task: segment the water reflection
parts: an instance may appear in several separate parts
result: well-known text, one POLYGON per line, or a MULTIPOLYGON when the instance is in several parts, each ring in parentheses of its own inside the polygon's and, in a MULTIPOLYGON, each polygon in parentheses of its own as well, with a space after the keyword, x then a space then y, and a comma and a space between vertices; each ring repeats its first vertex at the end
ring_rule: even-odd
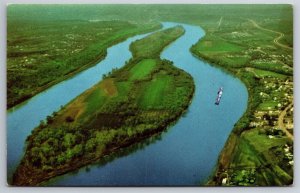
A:
MULTIPOLYGON (((72 176, 75 176, 81 172, 89 173, 94 167, 99 168, 101 168, 113 161, 122 157, 125 157, 136 152, 144 149, 148 146, 162 140, 163 136, 167 133, 168 129, 167 129, 162 132, 154 135, 148 138, 144 139, 140 142, 131 145, 127 147, 121 148, 114 152, 104 156, 94 163, 87 166, 83 166, 82 168, 75 170, 64 175, 72 176)), ((59 176, 44 182, 43 182, 39 185, 44 186, 54 185, 62 179, 60 178, 64 178, 66 176, 59 176)))

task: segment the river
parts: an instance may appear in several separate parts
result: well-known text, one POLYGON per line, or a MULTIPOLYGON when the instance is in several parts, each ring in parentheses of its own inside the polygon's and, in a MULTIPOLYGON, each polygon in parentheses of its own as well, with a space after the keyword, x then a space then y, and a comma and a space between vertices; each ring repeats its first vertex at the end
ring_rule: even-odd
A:
MULTIPOLYGON (((185 34, 170 45, 162 52, 161 57, 173 61, 175 66, 184 70, 192 75, 196 86, 195 95, 187 112, 178 122, 161 135, 137 144, 106 158, 106 161, 84 167, 75 172, 70 173, 54 178, 42 185, 49 186, 157 186, 192 186, 205 183, 212 172, 217 161, 218 156, 235 124, 246 109, 248 97, 247 89, 240 80, 194 57, 189 51, 190 47, 206 34, 199 26, 181 24, 185 29, 185 34), (218 89, 222 86, 224 90, 220 106, 214 104, 218 89)), ((25 103, 18 106, 8 112, 7 119, 7 145, 8 179, 10 179, 14 170, 23 155, 25 138, 30 134, 32 129, 38 125, 40 121, 53 112, 59 110, 61 105, 64 105, 84 91, 101 80, 102 76, 116 67, 121 67, 131 56, 129 49, 130 43, 147 35, 147 34, 136 36, 109 48, 107 57, 97 65, 82 72, 72 78, 62 82, 37 95, 25 103)), ((173 27, 179 23, 163 22, 163 28, 173 27)))

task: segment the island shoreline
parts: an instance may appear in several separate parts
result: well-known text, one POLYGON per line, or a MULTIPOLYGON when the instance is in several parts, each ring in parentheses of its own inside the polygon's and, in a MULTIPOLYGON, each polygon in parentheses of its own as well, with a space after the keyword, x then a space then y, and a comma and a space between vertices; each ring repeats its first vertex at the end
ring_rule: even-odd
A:
MULTIPOLYGON (((148 138, 153 137, 157 135, 161 135, 164 132, 168 130, 179 120, 182 115, 186 113, 193 99, 195 91, 195 87, 194 85, 191 95, 189 96, 189 100, 190 102, 186 105, 184 110, 178 113, 178 115, 169 121, 167 127, 161 126, 154 130, 151 130, 146 133, 138 138, 134 139, 125 140, 123 144, 121 144, 118 146, 110 148, 103 153, 104 154, 91 159, 87 159, 83 161, 82 158, 77 160, 77 159, 72 161, 72 163, 68 164, 72 167, 60 168, 56 171, 52 172, 48 175, 43 175, 39 176, 39 174, 37 174, 38 178, 34 181, 30 180, 29 182, 23 181, 16 184, 14 182, 16 178, 15 174, 13 177, 13 183, 9 185, 16 186, 27 186, 31 187, 38 186, 39 184, 44 182, 54 177, 60 176, 69 172, 75 171, 83 167, 101 160, 102 159, 106 156, 110 155, 119 151, 123 149, 131 146, 137 143, 139 143, 148 138)), ((21 170, 26 169, 17 167, 19 168, 16 170, 21 170)), ((21 163, 19 166, 23 164, 21 163)))
MULTIPOLYGON (((158 125, 155 129, 147 130, 144 133, 140 134, 135 138, 127 138, 120 143, 122 144, 118 144, 111 142, 105 150, 100 154, 96 154, 90 153, 85 156, 78 158, 72 159, 69 163, 57 168, 52 171, 48 172, 35 170, 31 165, 28 168, 28 164, 25 163, 26 159, 22 159, 13 176, 11 185, 16 186, 37 186, 42 183, 54 177, 62 175, 67 173, 73 171, 77 170, 85 166, 99 161, 106 156, 114 153, 126 147, 133 145, 153 136, 158 135, 165 131, 177 122, 187 110, 192 102, 195 92, 195 85, 193 77, 189 73, 182 70, 171 64, 172 68, 177 69, 180 73, 184 73, 188 75, 188 79, 191 83, 191 91, 187 96, 187 100, 180 110, 176 111, 171 117, 166 120, 165 124, 158 125), (35 176, 30 178, 25 176, 35 176)), ((183 30, 182 34, 178 37, 170 39, 170 43, 174 42, 178 38, 186 32, 183 30)), ((132 63, 137 63, 133 60, 129 60, 129 63, 125 64, 121 69, 126 67, 132 63)), ((169 45, 169 43, 163 45, 159 54, 169 45)), ((134 52, 131 48, 130 52, 134 52)), ((155 31, 159 33, 159 30, 155 31)))

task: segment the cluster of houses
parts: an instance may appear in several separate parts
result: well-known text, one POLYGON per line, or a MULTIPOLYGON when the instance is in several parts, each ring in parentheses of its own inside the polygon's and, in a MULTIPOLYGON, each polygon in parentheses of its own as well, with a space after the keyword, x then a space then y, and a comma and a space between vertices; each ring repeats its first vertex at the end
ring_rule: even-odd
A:
POLYGON ((285 144, 284 149, 284 153, 285 159, 289 160, 288 161, 288 164, 292 166, 294 165, 293 152, 293 147, 291 145, 285 144))
MULTIPOLYGON (((251 121, 249 126, 253 128, 257 128, 258 127, 264 129, 282 129, 278 127, 278 119, 280 115, 285 108, 290 105, 293 100, 293 82, 288 79, 286 81, 278 78, 270 77, 263 80, 265 86, 266 92, 260 92, 260 96, 263 102, 268 101, 276 104, 263 109, 259 108, 255 111, 254 115, 254 119, 251 121)), ((291 109, 287 109, 287 112, 283 119, 283 124, 284 122, 285 127, 293 133, 293 108, 291 105, 291 109)), ((272 134, 268 137, 272 138, 272 134)))

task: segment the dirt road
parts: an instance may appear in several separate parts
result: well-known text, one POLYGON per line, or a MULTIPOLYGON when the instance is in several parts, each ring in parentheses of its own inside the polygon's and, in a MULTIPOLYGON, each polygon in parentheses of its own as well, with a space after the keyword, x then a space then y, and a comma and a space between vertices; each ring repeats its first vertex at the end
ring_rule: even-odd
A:
POLYGON ((287 110, 288 110, 293 106, 293 102, 285 108, 281 113, 279 116, 278 121, 278 127, 284 131, 286 133, 287 137, 291 138, 293 140, 294 138, 292 134, 287 130, 283 122, 285 116, 287 112, 287 110))

